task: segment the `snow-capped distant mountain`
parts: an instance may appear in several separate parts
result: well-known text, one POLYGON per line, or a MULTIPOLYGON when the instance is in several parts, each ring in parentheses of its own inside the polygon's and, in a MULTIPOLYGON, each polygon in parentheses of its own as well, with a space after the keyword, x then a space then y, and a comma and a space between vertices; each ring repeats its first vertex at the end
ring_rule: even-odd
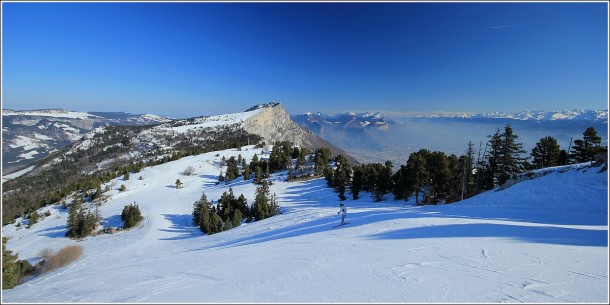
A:
POLYGON ((452 113, 438 112, 425 115, 421 115, 422 117, 433 118, 457 118, 480 119, 504 119, 525 120, 540 121, 538 122, 563 120, 582 121, 608 123, 608 109, 605 110, 572 110, 550 111, 538 110, 540 111, 524 111, 513 113, 496 112, 488 113, 452 113))
POLYGON ((143 125, 156 124, 171 121, 167 118, 150 114, 137 115, 123 112, 78 112, 56 109, 17 111, 4 109, 2 113, 3 124, 2 128, 3 160, 3 173, 9 172, 27 165, 65 147, 81 138, 92 129, 103 126, 120 125, 143 125))
POLYGON ((403 164, 410 154, 422 148, 442 151, 448 154, 461 154, 469 140, 478 143, 487 141, 487 136, 510 123, 523 142, 525 149, 531 149, 540 138, 547 136, 555 137, 562 145, 563 149, 567 149, 571 138, 578 139, 588 127, 594 127, 603 139, 603 146, 607 141, 608 110, 564 110, 562 111, 524 111, 516 113, 461 113, 439 112, 423 114, 419 113, 357 113, 351 112, 335 115, 308 112, 291 116, 297 123, 342 148, 361 162, 383 162, 390 160, 397 164, 403 164))
POLYGON ((387 120, 382 112, 368 113, 370 112, 361 113, 349 112, 340 114, 330 115, 324 114, 320 112, 315 113, 307 112, 299 115, 292 115, 291 118, 301 126, 318 133, 325 127, 338 128, 350 128, 354 129, 363 128, 387 128, 391 121, 387 120))

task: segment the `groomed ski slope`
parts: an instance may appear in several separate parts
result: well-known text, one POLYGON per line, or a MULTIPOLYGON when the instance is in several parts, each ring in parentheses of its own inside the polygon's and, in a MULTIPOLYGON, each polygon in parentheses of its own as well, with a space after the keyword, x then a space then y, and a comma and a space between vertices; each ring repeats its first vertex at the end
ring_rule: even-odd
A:
MULTIPOLYGON (((520 183, 500 192, 488 192, 462 202, 443 206, 415 206, 413 201, 405 203, 391 200, 375 203, 366 192, 360 200, 345 200, 350 224, 333 229, 339 222, 337 194, 327 188, 323 179, 301 182, 284 183, 286 172, 273 176, 272 193, 277 193, 283 214, 206 237, 191 222, 192 206, 204 190, 209 199, 216 201, 229 186, 214 184, 220 171, 219 158, 240 155, 248 159, 262 150, 248 146, 239 151, 235 149, 189 157, 143 170, 127 181, 117 178, 109 201, 101 206, 104 227, 122 225, 119 214, 125 205, 136 202, 146 216, 141 225, 128 231, 100 235, 77 241, 64 238, 67 212, 59 206, 47 207, 53 213, 30 228, 17 230, 14 224, 3 227, 3 235, 11 237, 7 247, 34 264, 43 248, 59 249, 67 245, 79 244, 85 249, 81 259, 63 268, 44 274, 10 290, 3 290, 2 301, 13 303, 101 302, 156 303, 294 303, 375 302, 379 303, 482 302, 606 303, 608 299, 608 221, 607 172, 597 173, 598 168, 572 168, 565 173, 556 172, 541 178, 520 183), (196 175, 187 177, 181 174, 189 164, 196 168, 196 175), (184 182, 182 190, 173 188, 177 178, 184 182), (115 191, 122 184, 126 185, 128 192, 115 191)), ((243 193, 251 205, 256 186, 239 178, 230 184, 236 196, 243 193)))

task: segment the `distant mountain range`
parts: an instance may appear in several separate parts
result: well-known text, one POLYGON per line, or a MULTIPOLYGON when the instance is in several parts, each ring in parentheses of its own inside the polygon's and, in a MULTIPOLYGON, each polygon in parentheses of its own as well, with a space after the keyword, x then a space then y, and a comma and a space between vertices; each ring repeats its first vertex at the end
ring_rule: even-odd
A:
POLYGON ((387 120, 381 112, 368 113, 370 112, 361 113, 349 112, 341 114, 329 115, 320 112, 314 113, 308 112, 297 115, 292 115, 291 118, 300 125, 307 128, 315 133, 319 133, 325 127, 358 129, 363 128, 386 128, 392 123, 391 120, 387 120))
POLYGON ((141 125, 159 124, 171 120, 168 118, 150 114, 133 114, 122 112, 78 112, 56 109, 17 111, 3 108, 2 113, 3 124, 2 128, 3 162, 3 173, 26 166, 39 159, 47 156, 82 138, 85 134, 93 129, 104 126, 141 125))
MULTIPOLYGON (((264 118, 265 123, 252 125, 257 134, 274 133, 273 140, 281 138, 283 134, 298 129, 297 125, 320 137, 308 139, 309 143, 327 140, 324 146, 334 144, 357 158, 361 162, 388 159, 400 160, 405 158, 404 154, 424 144, 427 138, 421 129, 414 128, 424 120, 431 122, 448 120, 469 123, 495 124, 499 127, 506 122, 521 123, 551 122, 574 125, 574 132, 562 132, 563 137, 581 134, 582 124, 596 124, 600 126, 608 123, 608 110, 525 111, 514 113, 458 113, 440 112, 421 114, 392 115, 390 119, 381 112, 376 112, 329 114, 308 112, 290 116, 284 111, 273 112, 274 119, 264 118), (402 142, 409 142, 408 150, 396 145, 402 142), (394 147, 389 153, 389 147, 394 147)), ((80 140, 93 129, 104 126, 127 126, 156 125, 165 123, 178 124, 188 124, 195 123, 196 119, 178 120, 151 114, 133 114, 122 112, 78 112, 56 109, 18 111, 3 109, 2 114, 3 174, 9 173, 29 165, 80 140)), ((263 109, 284 109, 278 102, 253 106, 244 112, 250 112, 263 109)), ((298 133, 301 140, 306 138, 308 133, 298 133)), ((439 143, 449 139, 435 139, 439 143)), ((197 120, 208 120, 201 118, 197 120)))
MULTIPOLYGON (((344 151, 314 134, 299 127, 290 117, 282 105, 277 102, 257 105, 239 113, 197 117, 177 120, 149 114, 137 115, 127 113, 107 112, 76 112, 57 109, 26 111, 3 110, 3 128, 2 132, 3 150, 3 175, 22 169, 54 153, 67 149, 67 154, 101 144, 96 142, 96 135, 107 133, 106 126, 143 126, 138 130, 125 129, 120 136, 123 138, 129 134, 133 138, 121 140, 115 143, 107 139, 108 145, 115 147, 121 146, 129 149, 128 155, 140 155, 152 150, 165 149, 172 149, 174 145, 179 145, 201 141, 208 141, 214 138, 235 136, 235 129, 259 136, 269 144, 279 140, 287 140, 301 146, 312 148, 329 147, 333 153, 346 155, 353 163, 358 162, 344 151)), ((102 149, 105 153, 109 147, 102 149)))
POLYGON ((472 113, 452 113, 438 112, 425 115, 419 115, 420 117, 435 118, 453 118, 476 119, 504 119, 525 120, 540 121, 538 122, 549 121, 569 120, 576 121, 584 121, 608 123, 608 109, 604 110, 572 110, 550 111, 538 110, 540 111, 524 111, 513 113, 496 112, 488 113, 480 113, 476 114, 472 113))
POLYGON ((419 113, 385 113, 377 112, 330 114, 308 112, 291 116, 299 125, 342 148, 361 162, 383 162, 388 159, 398 163, 403 163, 411 153, 423 148, 442 151, 449 153, 461 154, 467 142, 472 141, 476 143, 488 141, 486 136, 510 123, 519 135, 525 149, 529 149, 543 136, 553 136, 563 144, 562 148, 567 148, 571 138, 578 139, 587 127, 592 126, 596 128, 604 143, 607 143, 608 110, 563 110, 561 111, 525 111, 513 113, 462 113, 440 112, 423 114, 419 113))

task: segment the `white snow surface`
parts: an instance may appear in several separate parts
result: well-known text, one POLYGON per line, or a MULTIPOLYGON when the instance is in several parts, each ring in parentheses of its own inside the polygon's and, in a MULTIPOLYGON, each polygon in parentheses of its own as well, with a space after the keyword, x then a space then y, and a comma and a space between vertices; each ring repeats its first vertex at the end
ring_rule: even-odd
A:
POLYGON ((40 251, 46 248, 57 250, 68 245, 81 245, 84 249, 83 257, 69 265, 34 278, 10 290, 3 290, 2 302, 21 303, 46 302, 125 303, 352 303, 447 303, 458 302, 505 303, 532 302, 555 303, 608 302, 608 172, 598 173, 598 168, 575 168, 520 183, 502 191, 490 191, 458 203, 434 206, 413 206, 414 202, 393 201, 388 194, 383 202, 373 202, 369 193, 362 193, 359 200, 346 199, 348 225, 332 228, 339 223, 337 194, 327 187, 324 179, 285 183, 286 171, 272 177, 271 192, 276 194, 284 213, 207 237, 191 221, 192 205, 204 192, 214 203, 230 185, 237 197, 243 193, 251 205, 256 186, 240 178, 227 185, 216 185, 220 158, 241 155, 249 160, 262 151, 249 146, 239 151, 234 149, 193 156, 142 170, 126 181, 118 178, 111 182, 110 200, 100 207, 104 227, 122 225, 120 214, 125 205, 137 202, 145 217, 141 224, 130 230, 88 237, 78 241, 65 238, 67 211, 58 206, 46 206, 39 213, 49 210, 53 213, 28 229, 11 224, 3 227, 2 236, 11 237, 6 246, 32 263, 38 262, 40 251), (181 174, 188 165, 196 169, 195 175, 185 176, 181 174), (184 183, 181 189, 173 188, 177 178, 184 183), (123 194, 116 191, 122 183, 128 188, 123 194))
MULTIPOLYGON (((179 133, 184 133, 190 130, 201 128, 216 128, 220 126, 223 126, 235 124, 240 124, 250 117, 255 115, 259 113, 262 108, 260 108, 255 110, 244 112, 225 114, 216 115, 198 118, 196 119, 194 123, 176 127, 170 127, 169 130, 179 133)), ((151 130, 158 130, 156 129, 165 130, 169 128, 164 124, 157 126, 156 126, 151 130)))

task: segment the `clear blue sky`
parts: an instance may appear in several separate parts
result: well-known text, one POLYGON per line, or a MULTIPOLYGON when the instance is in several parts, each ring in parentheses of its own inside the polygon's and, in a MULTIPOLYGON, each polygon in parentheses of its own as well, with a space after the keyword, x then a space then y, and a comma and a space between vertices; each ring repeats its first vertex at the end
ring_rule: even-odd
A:
POLYGON ((477 112, 608 108, 608 3, 586 3, 408 3, 26 3, 2 2, 2 108, 14 109, 62 108, 79 111, 124 111, 134 113, 150 113, 180 117, 242 111, 254 104, 281 101, 292 115, 308 111, 336 112, 359 111, 411 112, 454 111, 477 112))

